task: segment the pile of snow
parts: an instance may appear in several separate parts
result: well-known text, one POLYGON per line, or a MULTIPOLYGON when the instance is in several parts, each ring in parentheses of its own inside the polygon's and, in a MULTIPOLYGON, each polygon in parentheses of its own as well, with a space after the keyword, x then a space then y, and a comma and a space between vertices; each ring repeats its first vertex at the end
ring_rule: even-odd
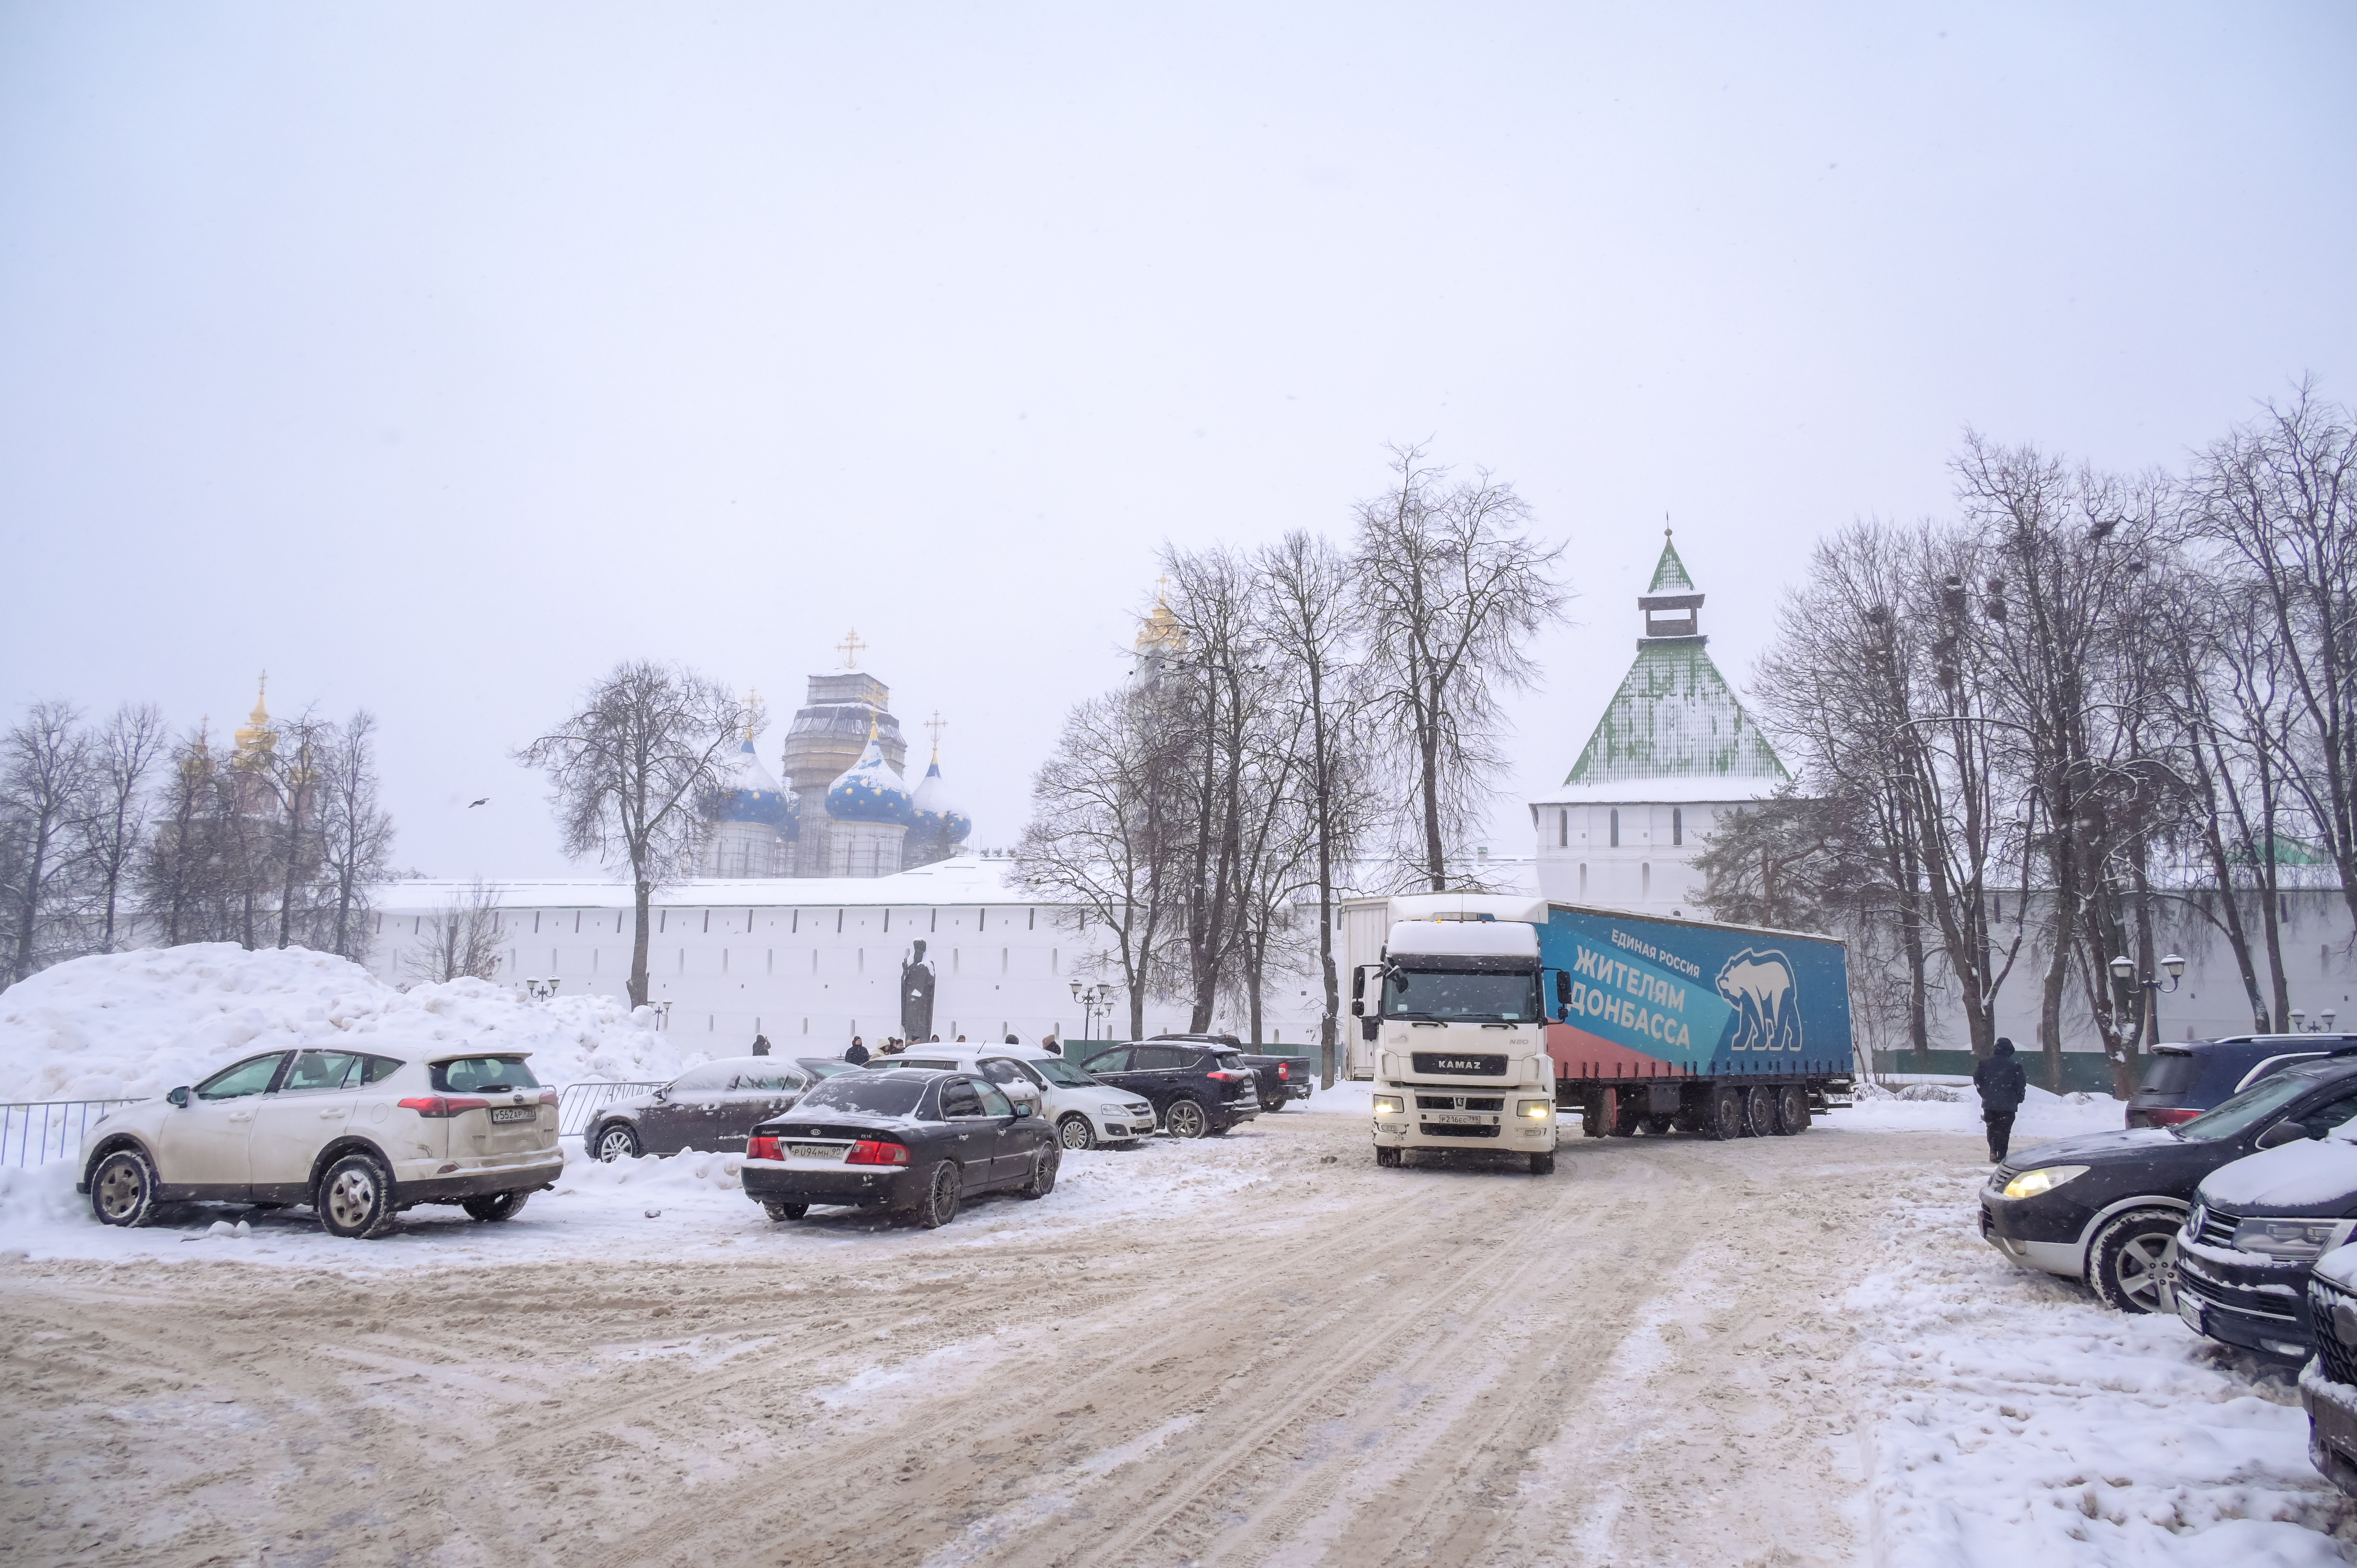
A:
POLYGON ((667 1079, 707 1054, 680 1051, 613 997, 584 995, 535 1003, 509 987, 470 978, 398 990, 344 959, 299 949, 255 950, 218 942, 87 957, 48 969, 0 993, 0 1100, 18 1101, 149 1097, 199 1079, 240 1058, 270 1049, 308 1046, 393 1050, 446 1047, 531 1051, 534 1073, 544 1083, 667 1079))
POLYGON ((2014 1266, 1979 1239, 1974 1212, 1979 1176, 1928 1173, 1910 1182, 1875 1242, 1883 1259, 1846 1301, 1860 1333, 1857 1392, 1868 1473, 1873 1561, 1900 1565, 2068 1563, 2099 1568, 2171 1564, 2295 1568, 2345 1563, 2339 1542, 2357 1537, 2357 1512, 2309 1465, 2306 1423, 2288 1376, 2201 1338, 2173 1317, 2116 1314, 2073 1283, 2014 1266))
MULTIPOLYGON (((1857 1086, 1856 1103, 1819 1118, 1816 1124, 1839 1130, 1878 1132, 1942 1132, 1975 1134, 1985 1132, 1978 1098, 1969 1086, 1958 1091, 1955 1101, 1924 1099, 1863 1081, 1857 1086)), ((2031 1086, 2016 1118, 2013 1132, 2017 1143, 2121 1129, 2125 1123, 2125 1103, 2106 1096, 2077 1093, 2060 1095, 2031 1086)))

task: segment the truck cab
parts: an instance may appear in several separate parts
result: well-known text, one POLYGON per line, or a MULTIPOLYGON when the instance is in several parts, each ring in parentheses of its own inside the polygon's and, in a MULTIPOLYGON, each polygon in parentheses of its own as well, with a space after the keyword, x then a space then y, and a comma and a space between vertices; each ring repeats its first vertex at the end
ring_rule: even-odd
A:
POLYGON ((1541 963, 1537 928, 1548 918, 1545 901, 1469 894, 1439 894, 1394 898, 1380 961, 1354 969, 1352 1009, 1361 1038, 1353 1043, 1372 1067, 1373 1142, 1379 1165, 1405 1165, 1415 1150, 1469 1150, 1522 1156, 1534 1175, 1552 1173, 1557 1144, 1555 1068, 1545 1046, 1549 973, 1541 963))

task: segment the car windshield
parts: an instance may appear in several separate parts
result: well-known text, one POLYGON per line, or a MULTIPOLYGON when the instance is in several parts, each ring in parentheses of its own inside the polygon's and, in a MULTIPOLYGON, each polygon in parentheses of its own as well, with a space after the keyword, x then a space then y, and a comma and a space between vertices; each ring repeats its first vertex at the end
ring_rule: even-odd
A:
POLYGON ((2267 1118, 2313 1088, 2315 1079, 2307 1073, 2288 1074, 2269 1078, 2228 1099, 2212 1110, 2170 1130, 2180 1139, 2201 1142, 2229 1140, 2267 1118))
POLYGON ((1394 968, 1386 973, 1382 1011, 1386 1017, 1471 1018, 1513 1022, 1535 1020, 1541 1016, 1538 980, 1534 974, 1445 971, 1427 971, 1394 968))
POLYGON ((830 1078, 839 1074, 859 1070, 857 1065, 834 1058, 798 1058, 798 1063, 820 1079, 830 1078))
POLYGON ((459 1059, 433 1065, 431 1075, 434 1089, 446 1093, 488 1092, 541 1087, 522 1058, 487 1056, 459 1059))
POLYGON ((914 1112, 927 1084, 920 1080, 884 1079, 864 1075, 834 1077, 813 1088, 796 1107, 796 1114, 815 1110, 834 1109, 885 1116, 903 1116, 914 1112))
POLYGON ((1096 1085, 1096 1080, 1074 1064, 1059 1058, 1031 1059, 1028 1064, 1029 1068, 1051 1084, 1069 1087, 1088 1087, 1096 1085))

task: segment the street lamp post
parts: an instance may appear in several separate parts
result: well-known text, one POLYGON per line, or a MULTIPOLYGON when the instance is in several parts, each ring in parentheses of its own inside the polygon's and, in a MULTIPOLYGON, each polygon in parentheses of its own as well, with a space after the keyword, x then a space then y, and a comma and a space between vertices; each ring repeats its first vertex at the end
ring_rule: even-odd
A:
POLYGON ((1120 988, 1116 983, 1105 983, 1083 986, 1081 981, 1074 980, 1070 983, 1072 998, 1083 1010, 1082 1039, 1093 1038, 1094 1019, 1101 1014, 1108 1017, 1115 996, 1120 988))
POLYGON ((2176 992, 2187 961, 2179 954, 2171 951, 2160 962, 2169 977, 2165 986, 2152 975, 2136 978, 2135 961, 2125 954, 2115 957, 2108 966, 2115 980, 2122 984, 2139 984, 2146 993, 2139 1032, 2145 1045, 2158 1045, 2158 1030, 2157 999, 2159 994, 2176 992))
POLYGON ((2293 1033, 2333 1033, 2337 1014, 2334 1009, 2328 1008, 2321 1011, 2314 1024, 2308 1023, 2308 1015, 2302 1009, 2290 1010, 2289 1016, 2293 1033))

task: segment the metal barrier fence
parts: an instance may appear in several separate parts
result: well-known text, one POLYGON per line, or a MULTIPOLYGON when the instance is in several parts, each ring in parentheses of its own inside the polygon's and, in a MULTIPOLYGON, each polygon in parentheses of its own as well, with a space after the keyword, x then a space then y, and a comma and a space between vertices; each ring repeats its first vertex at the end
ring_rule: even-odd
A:
POLYGON ((594 1112, 619 1101, 640 1095, 664 1086, 666 1080, 652 1082, 592 1082, 565 1085, 560 1089, 559 1137, 585 1135, 594 1112))
POLYGON ((137 1102, 130 1098, 49 1102, 22 1102, 0 1104, 0 1166, 24 1167, 76 1155, 90 1125, 113 1108, 137 1102))

